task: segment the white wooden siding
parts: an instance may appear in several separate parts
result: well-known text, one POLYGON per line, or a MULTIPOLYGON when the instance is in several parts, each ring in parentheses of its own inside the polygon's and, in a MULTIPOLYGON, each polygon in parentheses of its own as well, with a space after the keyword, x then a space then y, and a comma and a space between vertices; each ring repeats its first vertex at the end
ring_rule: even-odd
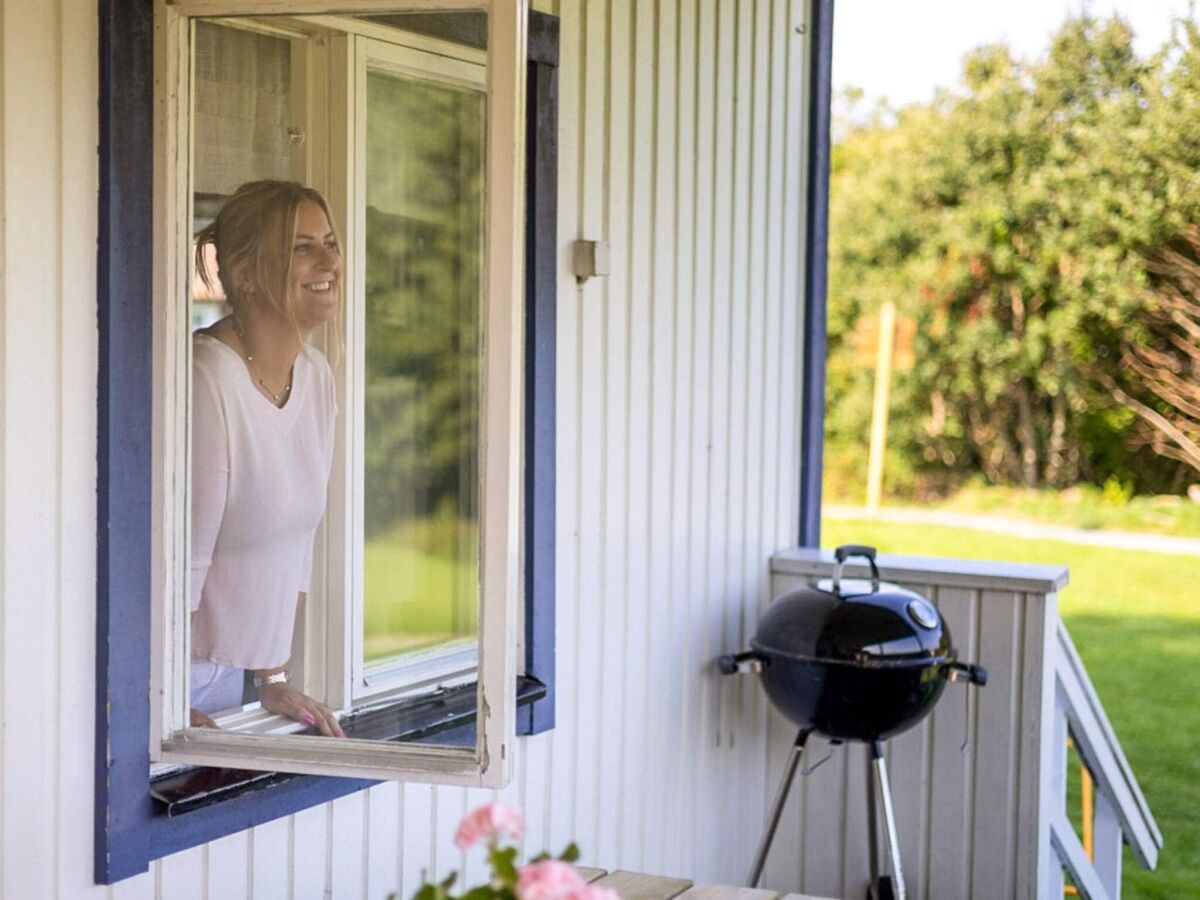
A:
POLYGON ((0 703, 0 882, 5 898, 71 896, 88 890, 91 858, 92 724, 94 716, 96 367, 95 264, 97 172, 96 5, 63 3, 6 3, 0 13, 0 142, 3 237, 0 282, 0 703))
MULTIPOLYGON (((747 866, 765 806, 766 707, 750 680, 717 677, 711 660, 742 646, 769 592, 766 560, 797 535, 804 103, 808 53, 803 0, 544 0, 535 6, 561 16, 558 365, 558 728, 521 742, 513 783, 501 795, 526 809, 529 852, 579 841, 585 864, 682 876, 700 882, 737 882, 747 866), (578 286, 569 272, 570 243, 577 238, 606 239, 612 247, 612 275, 578 286)), ((0 767, 0 881, 4 897, 230 898, 410 896, 420 879, 465 864, 450 839, 459 816, 492 793, 390 784, 158 861, 147 873, 108 889, 91 885, 95 582, 97 60, 95 3, 90 0, 3 3, 0 24, 4 226, 0 354, 0 582, 3 586, 0 767)), ((465 861, 474 877, 481 865, 475 854, 465 861)))

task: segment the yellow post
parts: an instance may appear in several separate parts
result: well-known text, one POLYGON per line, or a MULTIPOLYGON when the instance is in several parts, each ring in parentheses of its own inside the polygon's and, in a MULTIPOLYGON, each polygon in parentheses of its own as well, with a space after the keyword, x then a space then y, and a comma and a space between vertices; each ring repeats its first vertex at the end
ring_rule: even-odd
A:
POLYGON ((892 372, 895 335, 896 309, 894 302, 888 299, 881 307, 879 319, 879 331, 869 456, 867 507, 869 513, 874 514, 880 511, 890 396, 890 385, 892 372))
POLYGON ((1081 795, 1082 841, 1085 853, 1089 860, 1094 860, 1094 780, 1086 764, 1081 762, 1081 795))
MULTIPOLYGON (((1094 861, 1094 780, 1086 764, 1081 757, 1080 762, 1081 786, 1081 796, 1082 842, 1087 859, 1094 861)), ((1078 896, 1079 890, 1073 885, 1066 885, 1063 893, 1068 896, 1078 896)), ((1075 744, 1072 738, 1068 735, 1067 742, 1068 749, 1074 748, 1075 744)))

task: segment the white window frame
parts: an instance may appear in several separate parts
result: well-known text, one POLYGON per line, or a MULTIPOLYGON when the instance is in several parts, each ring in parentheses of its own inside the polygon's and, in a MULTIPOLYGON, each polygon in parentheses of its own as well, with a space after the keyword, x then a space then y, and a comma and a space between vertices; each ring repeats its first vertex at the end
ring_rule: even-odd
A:
MULTIPOLYGON (((155 660, 152 667, 152 693, 163 701, 152 705, 151 758, 157 762, 207 765, 287 772, 500 787, 511 778, 515 737, 521 574, 524 128, 525 47, 528 0, 262 0, 238 3, 229 0, 156 0, 156 82, 155 123, 154 259, 155 471, 153 550, 155 660), (191 18, 270 15, 305 16, 453 10, 488 13, 485 238, 480 499, 481 602, 478 643, 476 744, 466 748, 192 728, 187 724, 188 483, 189 336, 187 248, 191 246, 188 53, 191 18)), ((332 138, 326 151, 310 155, 309 179, 320 184, 322 172, 338 171, 336 156, 354 149, 332 138)), ((324 186, 336 215, 350 206, 331 182, 324 186)), ((350 257, 360 253, 350 219, 342 215, 350 257)), ((321 638, 328 651, 332 638, 348 639, 344 623, 341 635, 305 636, 305 644, 321 638)), ((334 39, 327 48, 335 66, 340 43, 334 39)), ((327 579, 347 576, 331 563, 327 579)), ((350 261, 346 290, 358 275, 350 261)), ((350 134, 331 122, 330 135, 350 134)), ((332 681, 332 666, 326 666, 325 683, 332 681)))
MULTIPOLYGON (((478 644, 473 640, 466 646, 432 648, 367 666, 364 659, 365 599, 362 578, 365 539, 363 531, 364 452, 362 424, 346 418, 342 433, 350 468, 347 496, 336 498, 331 490, 331 503, 349 509, 350 557, 355 563, 344 575, 349 577, 342 588, 353 601, 347 611, 346 638, 329 642, 330 677, 339 681, 326 683, 327 695, 347 704, 374 700, 382 696, 435 685, 445 686, 474 679, 478 660, 478 644)), ((349 108, 353 110, 354 124, 350 127, 353 183, 350 187, 355 233, 365 234, 366 183, 366 102, 368 69, 381 69, 475 90, 486 96, 487 84, 486 53, 469 48, 461 48, 430 39, 407 40, 402 45, 394 34, 378 28, 361 30, 354 44, 354 58, 348 74, 352 84, 349 108)), ((365 347, 365 291, 361 279, 348 291, 347 346, 360 349, 365 347)), ((362 402, 366 374, 360 364, 347 369, 347 388, 341 397, 346 404, 362 402)), ((365 241, 356 241, 352 269, 359 273, 366 272, 365 241)), ((347 363, 359 363, 359 354, 347 353, 347 363)), ((330 621, 331 632, 341 623, 330 621)))

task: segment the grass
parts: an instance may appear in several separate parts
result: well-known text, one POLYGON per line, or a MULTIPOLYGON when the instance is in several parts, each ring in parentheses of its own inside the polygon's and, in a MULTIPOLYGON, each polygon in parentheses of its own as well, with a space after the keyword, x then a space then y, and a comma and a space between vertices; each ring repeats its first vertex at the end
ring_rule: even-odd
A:
POLYGON ((412 540, 411 533, 392 532, 378 536, 367 542, 364 548, 364 656, 368 662, 432 646, 452 638, 476 635, 477 630, 478 591, 474 560, 457 558, 452 549, 412 540))
MULTIPOLYGON (((1061 490, 1039 490, 978 484, 969 484, 944 497, 923 497, 916 501, 910 496, 885 495, 884 505, 897 507, 918 505, 923 509, 1006 516, 1089 530, 1115 530, 1200 538, 1200 504, 1180 495, 1129 496, 1119 485, 1111 483, 1105 488, 1083 485, 1061 490)), ((855 485, 853 491, 839 490, 840 483, 827 479, 823 489, 826 504, 861 505, 866 502, 860 485, 855 485)))
POLYGON ((943 509, 961 512, 1012 516, 1077 528, 1131 531, 1200 538, 1200 505, 1185 497, 1172 495, 1128 497, 1117 487, 1110 485, 1107 489, 1085 486, 1056 491, 986 486, 968 486, 939 502, 921 504, 923 508, 943 509))
POLYGON ((933 526, 845 520, 823 522, 822 544, 867 543, 883 552, 1068 565, 1072 582, 1059 597, 1061 612, 1166 840, 1156 872, 1143 871, 1125 850, 1123 896, 1134 898, 1178 898, 1200 894, 1200 671, 1200 557, 1137 552, 933 526))

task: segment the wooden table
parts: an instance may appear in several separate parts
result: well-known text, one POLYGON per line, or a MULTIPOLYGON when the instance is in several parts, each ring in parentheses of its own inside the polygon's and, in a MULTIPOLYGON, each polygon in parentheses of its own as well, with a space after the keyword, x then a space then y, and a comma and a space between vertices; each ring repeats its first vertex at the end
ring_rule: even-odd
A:
POLYGON ((623 900, 730 900, 822 900, 809 895, 791 894, 782 895, 774 891, 722 885, 696 885, 689 880, 657 876, 619 870, 611 873, 595 868, 577 867, 578 871, 591 883, 616 891, 623 900))

